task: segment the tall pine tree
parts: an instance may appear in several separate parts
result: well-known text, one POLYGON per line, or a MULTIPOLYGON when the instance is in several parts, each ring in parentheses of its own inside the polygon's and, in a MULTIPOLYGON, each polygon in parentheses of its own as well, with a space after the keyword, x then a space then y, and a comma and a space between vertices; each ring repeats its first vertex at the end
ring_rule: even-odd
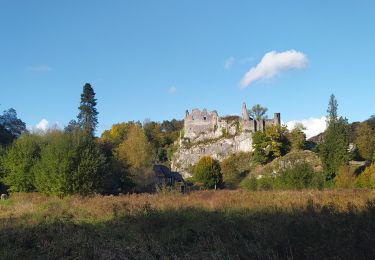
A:
POLYGON ((320 154, 323 164, 326 175, 327 180, 331 180, 335 177, 338 170, 340 166, 347 164, 349 159, 348 151, 349 141, 349 127, 347 119, 342 117, 338 117, 338 104, 336 99, 334 95, 331 95, 327 112, 328 112, 327 119, 327 129, 324 135, 324 139, 321 145, 320 150, 320 154))
POLYGON ((98 123, 98 118, 97 120, 98 113, 96 108, 97 102, 95 98, 95 93, 92 87, 89 83, 86 83, 83 88, 83 92, 81 95, 81 100, 79 109, 80 111, 78 117, 77 115, 78 120, 78 124, 81 126, 84 131, 94 136, 96 127, 98 123))

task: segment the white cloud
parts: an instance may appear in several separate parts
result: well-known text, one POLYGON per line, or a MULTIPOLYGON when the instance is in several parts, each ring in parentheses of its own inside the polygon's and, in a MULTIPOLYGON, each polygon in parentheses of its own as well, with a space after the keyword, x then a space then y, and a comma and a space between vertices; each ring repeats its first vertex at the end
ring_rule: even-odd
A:
POLYGON ((35 127, 35 128, 37 131, 41 131, 46 132, 49 128, 49 123, 46 119, 42 119, 35 127))
POLYGON ((168 87, 168 92, 172 94, 177 92, 177 88, 173 86, 172 85, 169 89, 168 87))
POLYGON ((289 130, 293 129, 296 124, 298 123, 302 123, 306 129, 304 131, 306 135, 307 139, 308 139, 321 133, 325 131, 326 127, 326 117, 324 116, 320 118, 312 118, 300 120, 294 120, 290 121, 285 124, 288 128, 289 130))
POLYGON ((44 65, 41 65, 37 66, 33 66, 27 67, 27 70, 33 72, 48 72, 52 71, 52 68, 50 66, 44 65))
POLYGON ((283 71, 293 69, 300 69, 306 67, 308 63, 308 60, 304 53, 293 50, 288 50, 288 51, 277 53, 279 52, 273 51, 269 52, 265 54, 260 62, 256 66, 252 68, 245 74, 240 83, 241 88, 245 88, 254 82, 258 80, 267 78, 271 78, 277 75, 283 71))
POLYGON ((231 57, 227 58, 225 62, 224 63, 224 67, 225 69, 229 69, 234 65, 235 59, 232 55, 231 57))

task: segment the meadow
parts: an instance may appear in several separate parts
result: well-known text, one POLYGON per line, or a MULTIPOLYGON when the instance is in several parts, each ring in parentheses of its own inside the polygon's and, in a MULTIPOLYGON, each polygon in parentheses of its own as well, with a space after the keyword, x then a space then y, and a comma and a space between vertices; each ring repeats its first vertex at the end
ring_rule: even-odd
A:
POLYGON ((101 196, 97 195, 88 197, 70 196, 62 198, 42 195, 38 193, 14 193, 7 201, 0 201, 0 259, 243 259, 325 259, 329 258, 342 259, 370 259, 375 257, 375 191, 367 190, 344 190, 262 191, 253 192, 221 190, 222 191, 196 191, 188 194, 170 193, 148 194, 136 194, 116 196, 101 196))

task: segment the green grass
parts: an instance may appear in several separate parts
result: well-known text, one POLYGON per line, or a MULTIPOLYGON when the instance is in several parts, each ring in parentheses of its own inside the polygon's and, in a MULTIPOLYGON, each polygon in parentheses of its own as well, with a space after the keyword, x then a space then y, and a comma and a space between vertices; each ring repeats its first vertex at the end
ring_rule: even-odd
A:
POLYGON ((134 195, 115 197, 104 197, 98 196, 90 198, 71 197, 63 199, 42 196, 38 194, 15 194, 11 202, 1 203, 0 228, 0 259, 180 259, 325 259, 329 258, 342 259, 374 259, 375 252, 375 193, 371 191, 348 191, 243 192, 241 191, 195 192, 189 195, 170 194, 160 195, 134 195))

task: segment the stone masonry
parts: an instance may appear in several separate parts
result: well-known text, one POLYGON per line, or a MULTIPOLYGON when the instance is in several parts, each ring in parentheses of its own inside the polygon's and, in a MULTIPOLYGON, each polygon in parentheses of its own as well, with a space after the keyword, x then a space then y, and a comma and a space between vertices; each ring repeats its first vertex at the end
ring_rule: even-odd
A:
POLYGON ((245 103, 243 103, 242 112, 242 117, 236 116, 232 116, 220 117, 216 111, 208 112, 205 108, 201 111, 198 109, 193 109, 190 115, 188 110, 185 112, 184 125, 184 129, 179 142, 179 147, 172 159, 172 170, 180 172, 185 177, 191 177, 191 173, 192 167, 202 156, 207 155, 221 161, 232 154, 240 152, 248 152, 252 151, 252 134, 257 131, 263 131, 270 125, 280 125, 281 122, 280 113, 275 113, 273 119, 256 120, 250 117, 245 103))

